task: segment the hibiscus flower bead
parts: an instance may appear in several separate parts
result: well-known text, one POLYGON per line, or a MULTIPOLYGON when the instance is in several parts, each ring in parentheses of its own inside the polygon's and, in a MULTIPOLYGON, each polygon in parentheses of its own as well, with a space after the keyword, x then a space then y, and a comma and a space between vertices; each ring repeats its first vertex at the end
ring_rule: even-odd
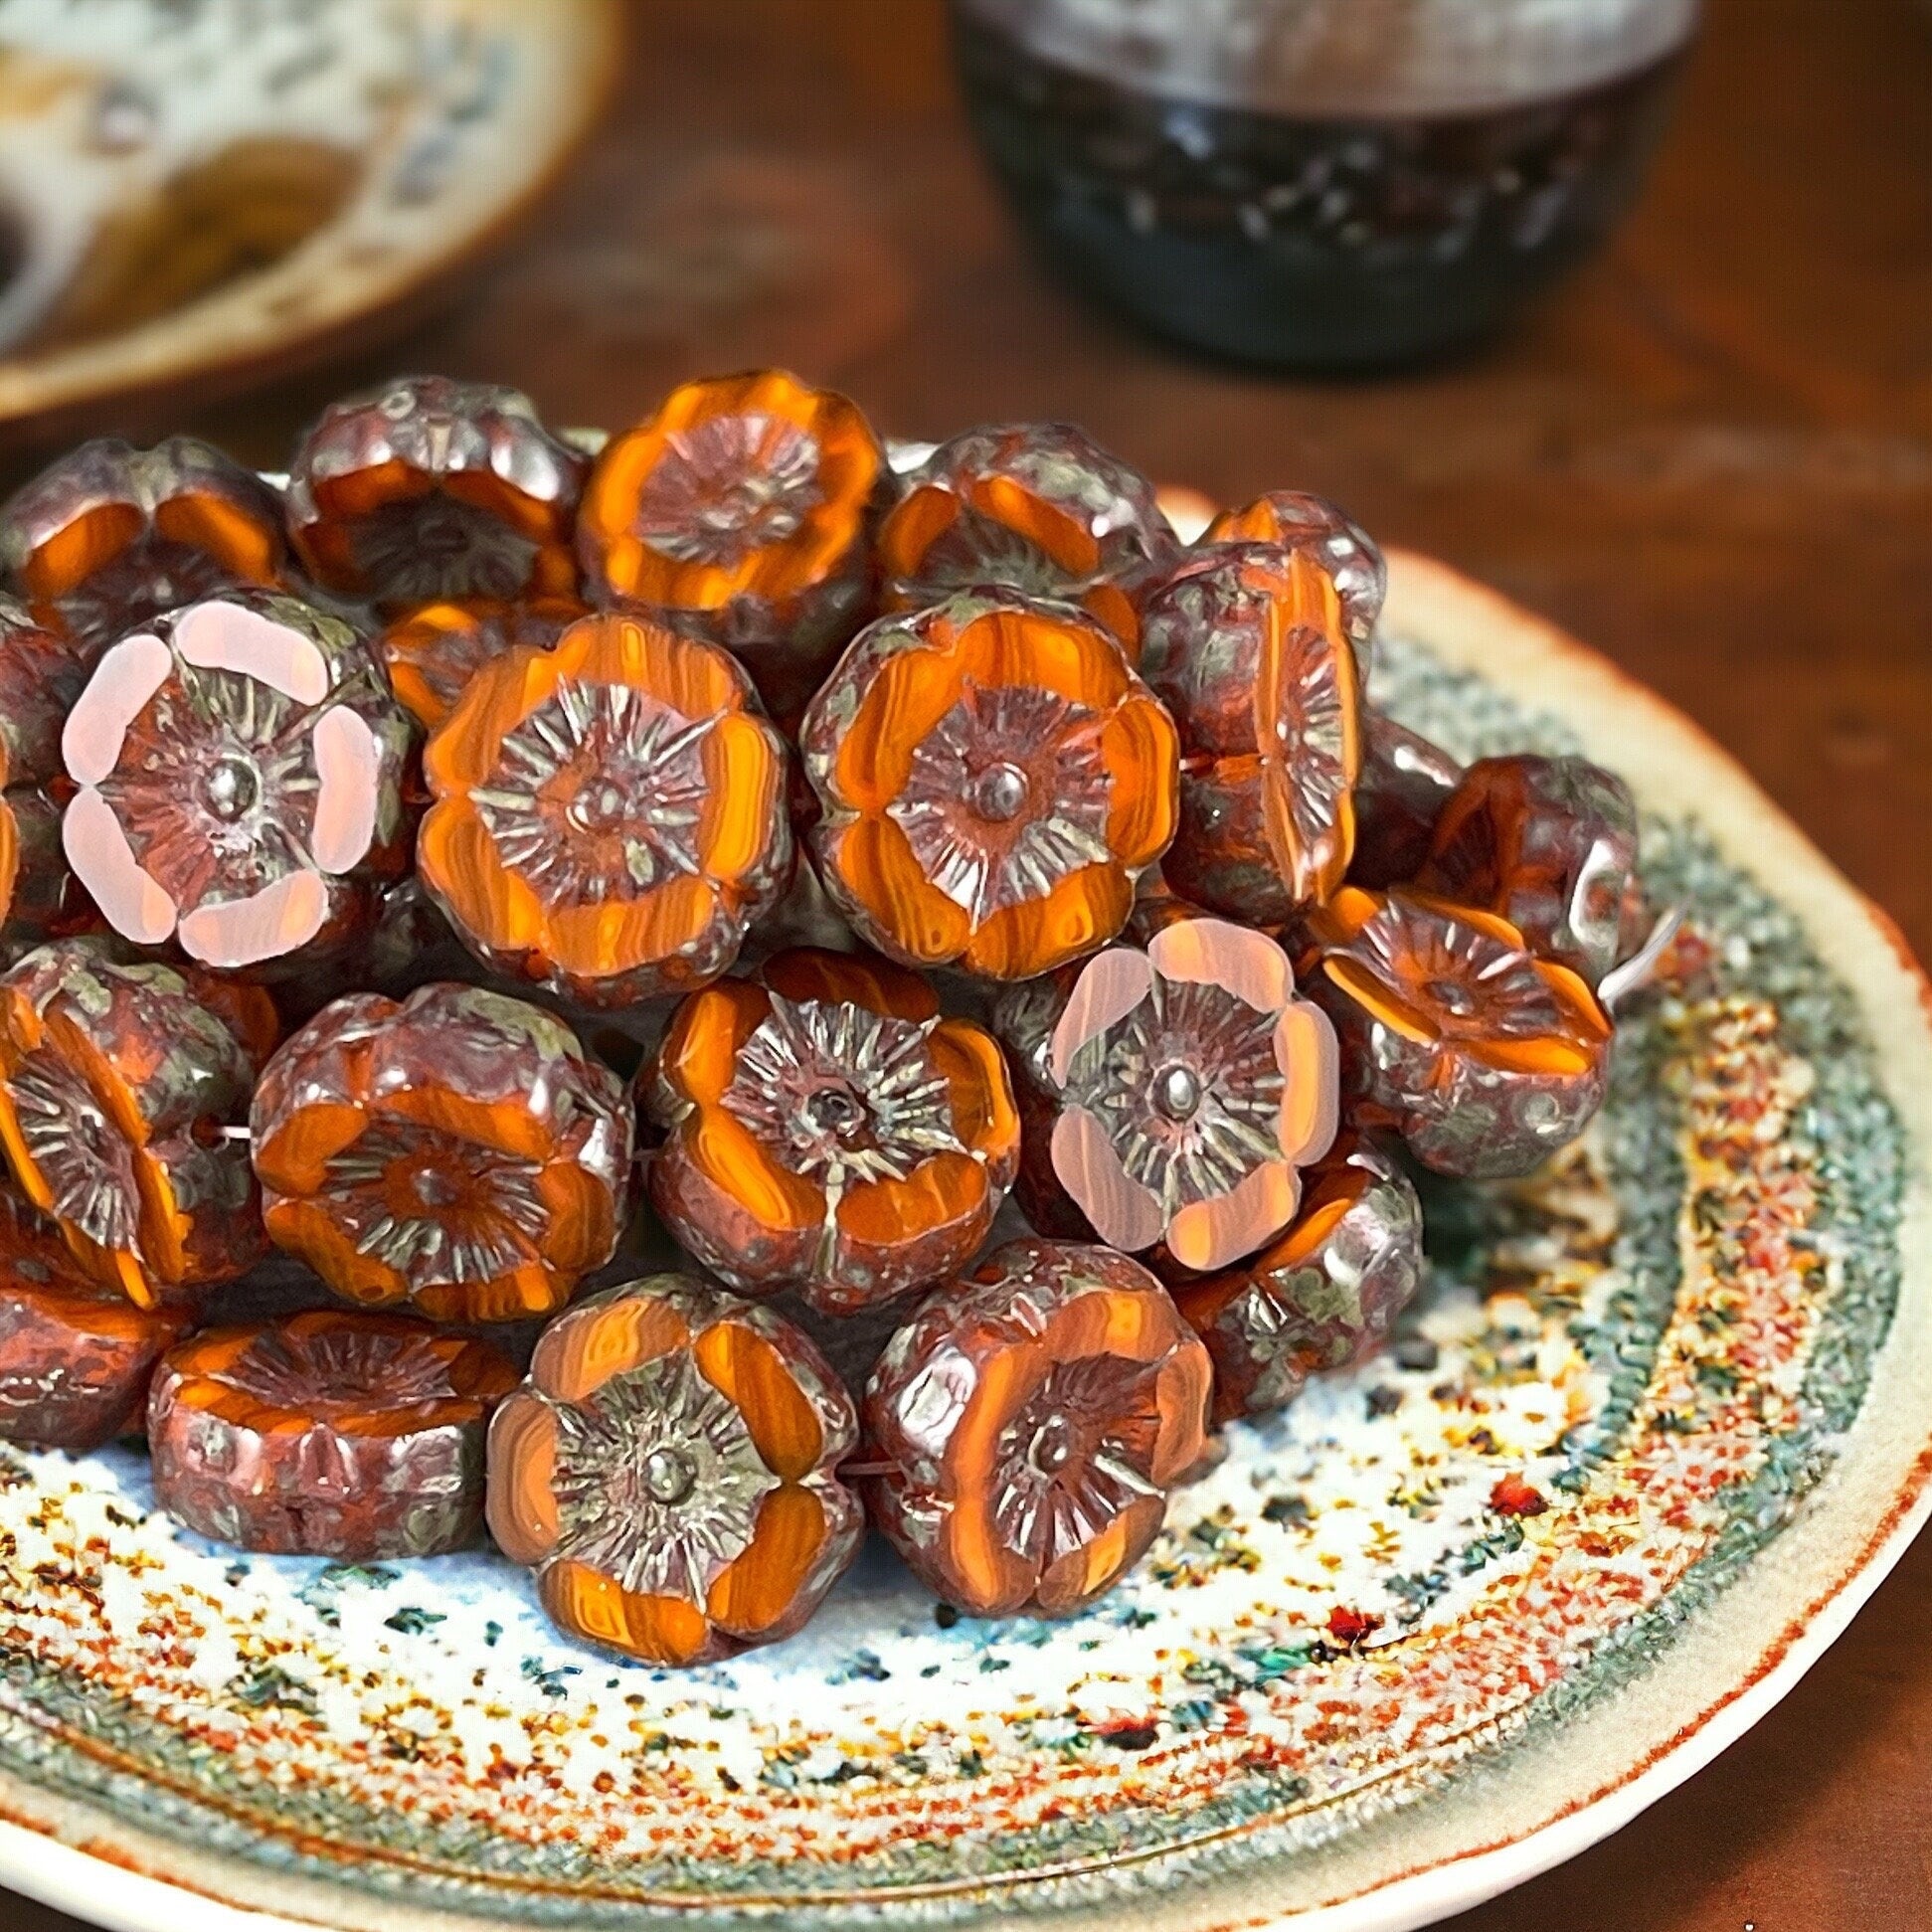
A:
POLYGON ((1020 1133, 1003 1058, 993 1037, 967 1019, 943 1017, 934 991, 920 976, 879 960, 801 948, 768 960, 756 980, 727 979, 690 996, 672 1022, 648 1084, 651 1113, 669 1135, 650 1162, 651 1200, 670 1232, 707 1268, 739 1292, 762 1296, 790 1291, 822 1315, 844 1316, 895 1300, 957 1271, 979 1247, 1014 1175, 1020 1133))
POLYGON ((333 591, 395 609, 432 601, 477 597, 502 600, 575 593, 574 522, 589 459, 547 432, 528 397, 513 389, 419 375, 332 404, 298 442, 290 462, 286 499, 289 539, 313 579, 333 591))
POLYGON ((39 948, 0 977, 0 1145, 28 1201, 51 1218, 85 1272, 143 1308, 191 1297, 197 1288, 238 1277, 259 1257, 265 1242, 243 1131, 256 1069, 249 1049, 224 1019, 198 999, 182 974, 156 963, 119 964, 94 941, 80 939, 39 948))
POLYGON ((729 648, 745 662, 770 710, 788 725, 795 720, 843 645, 869 615, 873 596, 872 537, 891 479, 882 446, 857 406, 834 392, 813 389, 784 371, 769 370, 690 382, 673 391, 654 416, 607 445, 587 486, 578 535, 586 583, 602 602, 640 610, 679 630, 729 648))
POLYGON ((499 1409, 489 1436, 488 1522, 497 1545, 510 1560, 534 1569, 543 1608, 567 1634, 669 1667, 708 1663, 788 1637, 802 1627, 858 1551, 864 1512, 836 1472, 856 1444, 856 1415, 844 1387, 804 1334, 773 1313, 682 1275, 661 1275, 607 1290, 564 1314, 539 1339, 525 1383, 499 1409))
POLYGON ((60 811, 48 789, 62 771, 61 740, 65 720, 85 685, 98 653, 50 621, 43 621, 12 597, 0 593, 0 929, 9 945, 55 938, 71 875, 61 852, 58 830, 60 811))
POLYGON ((1238 1267, 1177 1288, 1179 1310, 1207 1346, 1215 1369, 1214 1417, 1218 1423, 1280 1407, 1294 1400, 1312 1374, 1347 1368, 1375 1349, 1417 1292, 1422 1276, 1422 1208, 1413 1185, 1388 1153, 1371 1140, 1345 1132, 1307 1175, 1297 1218, 1272 1244, 1238 1267))
POLYGON ((611 1259, 626 1218, 633 1142, 631 1113, 619 1081, 586 1055, 565 1023, 526 1003, 475 987, 438 982, 399 1002, 375 993, 353 993, 324 1008, 282 1046, 263 1071, 250 1119, 269 1237, 312 1267, 341 1297, 372 1307, 402 1305, 442 1321, 481 1322, 548 1315, 564 1305, 583 1276, 611 1259))
POLYGON ((1583 758, 1522 755, 1484 759, 1470 768, 1439 815, 1417 883, 1426 891, 1499 914, 1517 929, 1534 952, 1573 968, 1594 986, 1616 965, 1626 943, 1633 894, 1637 888, 1638 822, 1634 799, 1622 780, 1583 758))
POLYGON ((1250 924, 1276 924, 1331 892, 1345 874, 1355 837, 1353 790, 1362 765, 1358 678, 1332 579, 1306 553, 1246 542, 1193 553, 1146 591, 1142 607, 1142 671, 1176 720, 1182 752, 1179 825, 1166 868, 1195 902, 1250 924))
POLYGON ((362 1562, 444 1553, 476 1540, 483 1512, 485 1429, 492 1407, 515 1385, 516 1370, 498 1348, 403 1317, 317 1309, 268 1322, 206 1330, 168 1351, 155 1374, 149 1398, 147 1427, 156 1500, 177 1521, 207 1537, 254 1551, 362 1562))
POLYGON ((589 614, 589 607, 571 596, 541 595, 511 601, 484 599, 431 602, 417 607, 381 631, 376 641, 397 699, 421 727, 430 732, 441 724, 474 673, 485 663, 521 645, 550 648, 570 625, 589 614))
POLYGON ((193 1313, 185 1307, 137 1308, 118 1289, 100 1285, 73 1258, 55 1227, 10 1188, 0 1189, 0 1438, 34 1446, 86 1453, 143 1425, 149 1378, 161 1354, 193 1327, 193 1313))
POLYGON ((1025 978, 1095 950, 1121 931, 1132 909, 1136 879, 1167 849, 1176 819, 1177 748, 1173 722, 1135 672, 1115 637, 1072 609, 992 591, 876 621, 856 638, 808 710, 799 735, 805 771, 821 813, 810 834, 825 889, 867 942, 904 965, 953 966, 986 979, 1025 978))
POLYGON ((1464 777, 1464 768, 1446 751, 1377 712, 1364 709, 1362 767, 1354 790, 1356 836, 1347 882, 1373 891, 1414 881, 1427 860, 1437 822, 1464 777))
POLYGON ((1179 548, 1148 480, 1070 424, 1026 424, 972 429, 938 446, 910 476, 880 531, 879 553, 888 609, 911 610, 961 592, 995 586, 1030 597, 1080 604, 1132 649, 1139 634, 1133 590, 1142 577, 1169 564, 1179 548))
POLYGON ((1013 1058, 1025 1132, 1023 1204, 1037 1225, 1084 1231, 1129 1254, 1158 1250, 1183 1271, 1218 1270, 1263 1246, 1291 1222, 1300 1203, 1300 1169, 1323 1154, 1337 1131, 1338 1081, 1334 1030, 1319 1009, 1296 996, 1292 964, 1275 940, 1216 918, 1173 920, 1141 947, 1112 947, 1080 967, 1015 990, 996 1010, 995 1023, 1013 1058))
POLYGON ((1397 1133, 1424 1166, 1449 1175, 1480 1178, 1523 1176, 1579 1134, 1603 1103, 1612 1025, 1585 981, 1568 967, 1534 957, 1517 928, 1492 913, 1400 888, 1378 896, 1349 886, 1309 923, 1319 953, 1311 984, 1335 1023, 1354 1120, 1397 1133))
POLYGON ((341 943, 372 917, 381 883, 407 868, 402 781, 411 730, 369 648, 347 621, 275 593, 238 593, 189 606, 120 640, 104 654, 66 723, 63 744, 68 778, 76 789, 63 820, 63 845, 76 874, 116 934, 138 947, 177 945, 191 960, 216 968, 287 974, 341 943))
POLYGON ((704 984, 730 967, 752 923, 782 896, 792 862, 783 740, 759 710, 747 673, 727 653, 632 615, 609 613, 574 623, 549 652, 526 646, 490 661, 475 676, 425 752, 424 772, 435 800, 418 835, 418 876, 464 943, 486 965, 590 1007, 619 1007, 704 984))
POLYGON ((1386 596, 1387 568, 1382 552, 1366 532, 1331 501, 1310 493, 1282 490, 1267 492, 1241 508, 1221 512, 1208 527, 1200 545, 1258 541, 1310 555, 1335 584, 1349 640, 1354 647, 1361 681, 1365 683, 1370 669, 1376 627, 1386 596))
POLYGON ((1201 1458, 1211 1374, 1207 1353, 1157 1280, 1135 1262, 1104 1248, 1024 1238, 1001 1247, 979 1269, 932 1295, 890 1340, 868 1383, 864 1406, 867 1464, 885 1466, 865 1484, 871 1515, 926 1587, 965 1613, 979 1616, 1072 1615, 1105 1594, 1142 1558, 1164 1520, 1168 1491, 1201 1458))
POLYGON ((89 441, 57 460, 0 507, 0 560, 12 588, 92 655, 165 613, 218 594, 250 587, 268 589, 283 584, 288 565, 280 498, 266 482, 214 447, 193 438, 177 437, 144 450, 112 438, 89 441))

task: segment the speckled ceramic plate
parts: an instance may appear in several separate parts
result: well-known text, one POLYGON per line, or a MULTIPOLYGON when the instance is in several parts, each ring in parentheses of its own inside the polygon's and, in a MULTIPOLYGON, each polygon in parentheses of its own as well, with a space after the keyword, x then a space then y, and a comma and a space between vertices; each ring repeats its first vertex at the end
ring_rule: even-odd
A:
POLYGON ((619 0, 0 0, 0 434, 40 431, 122 393, 227 386, 338 347, 469 259, 546 185, 585 130, 615 68, 619 0))
POLYGON ((0 1880, 116 1927, 631 1925, 671 1913, 708 1926, 759 1914, 788 1926, 976 1924, 1042 1915, 1095 1928, 1406 1928, 1470 1904, 1577 1850, 1685 1778, 1770 1706, 1843 1627, 1922 1519, 1932 1411, 1932 1261, 1926 1187, 1932 1061, 1922 982, 1890 931, 1707 742, 1597 658, 1436 565, 1396 559, 1381 677, 1394 711, 1460 750, 1580 747, 1629 776, 1648 810, 1646 868, 1656 895, 1686 906, 1698 969, 1628 1013, 1606 1117, 1555 1171, 1520 1187, 1447 1190, 1431 1204, 1434 1281, 1396 1348, 1263 1427, 1237 1429, 1224 1466, 1183 1494, 1149 1560, 1095 1612, 1067 1624, 947 1620, 880 1555, 867 1558, 803 1639, 724 1668, 671 1675, 572 1647, 544 1625, 522 1576, 484 1555, 380 1569, 242 1558, 192 1542, 153 1514, 139 1458, 11 1457, 0 1476, 0 1880))

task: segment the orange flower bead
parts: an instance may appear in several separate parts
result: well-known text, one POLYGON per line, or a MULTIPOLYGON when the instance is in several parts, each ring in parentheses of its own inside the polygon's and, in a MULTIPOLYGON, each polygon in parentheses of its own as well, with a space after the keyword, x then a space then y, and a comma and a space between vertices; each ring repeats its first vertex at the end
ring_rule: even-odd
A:
POLYGON ((707 1663, 790 1636, 802 1627, 857 1552, 864 1517, 835 1473, 857 1438, 852 1400, 804 1334, 772 1313, 681 1275, 662 1275, 606 1291, 565 1314, 542 1334, 525 1383, 496 1413, 489 1437, 488 1523, 504 1555, 535 1570, 543 1608, 567 1633, 667 1667, 707 1663))
POLYGON ((728 979, 691 996, 679 1010, 661 1049, 652 1086, 651 1111, 671 1133, 650 1167, 652 1204, 681 1245, 733 1288, 759 1296, 791 1290, 821 1315, 847 1315, 900 1297, 954 1272, 971 1258, 988 1230, 1018 1163, 1019 1129, 1003 1058, 993 1037, 968 1020, 944 1017, 926 981, 884 962, 802 948, 768 961, 757 982, 728 979))
POLYGON ((170 1349, 155 1375, 148 1404, 148 1434, 157 1502, 174 1518, 207 1537, 253 1550, 358 1562, 445 1553, 474 1540, 481 1526, 485 1424, 493 1405, 515 1385, 516 1373, 507 1356, 486 1341, 442 1333, 406 1317, 314 1309, 274 1321, 210 1329, 170 1349))
POLYGON ((1222 512, 1212 520, 1200 542, 1200 546, 1255 540, 1310 555, 1335 584, 1346 627, 1364 682, 1369 669, 1375 629, 1386 595, 1387 567, 1381 551, 1365 531, 1332 502, 1311 493, 1284 490, 1268 492, 1239 509, 1222 512))
POLYGON ((477 673, 425 752, 425 774, 436 800, 421 826, 417 857, 421 880, 471 952, 498 970, 542 983, 585 1006, 614 1007, 703 984, 729 968, 752 921, 781 895, 791 865, 784 742, 758 710, 746 673, 727 653, 632 616, 609 614, 575 623, 549 652, 526 646, 490 661, 477 673))
POLYGON ((426 731, 439 727, 475 672, 485 663, 523 645, 549 649, 568 626, 589 614, 589 607, 572 596, 536 596, 514 601, 475 599, 427 603, 387 627, 377 640, 397 700, 426 731))
POLYGON ((879 549, 888 609, 908 611, 956 593, 993 585, 1029 596, 1078 603, 1132 648, 1139 632, 1132 589, 1146 574, 1170 563, 1177 544, 1148 480, 1069 424, 1030 424, 972 429, 940 445, 913 474, 880 531, 879 549))
POLYGON ((264 1248, 258 1198, 241 1133, 256 1069, 250 1053, 224 1020, 197 1000, 183 976, 160 964, 117 965, 94 943, 80 939, 40 948, 0 979, 0 1144, 27 1199, 52 1219, 85 1272, 145 1308, 188 1298, 193 1289, 244 1274, 264 1248))
POLYGON ((573 594, 577 587, 572 528, 588 460, 545 430, 529 398, 511 388, 413 376, 332 404, 300 440, 290 462, 286 498, 289 535, 311 577, 330 589, 396 609, 432 600, 573 594))
POLYGON ((985 978, 1027 978, 1094 950, 1122 931, 1132 909, 1136 877, 1164 852, 1176 826, 1178 763, 1174 726, 1106 629, 1070 609, 988 592, 876 622, 855 640, 807 712, 800 735, 805 771, 823 813, 811 836, 825 888, 869 943, 909 966, 953 965, 985 978))
POLYGON ((701 636, 741 654, 776 717, 795 720, 843 643, 864 619, 871 596, 871 538, 878 502, 891 481, 883 450, 858 407, 837 393, 812 389, 786 372, 769 370, 687 383, 673 392, 654 416, 609 444, 587 484, 578 540, 587 584, 605 602, 639 608, 688 634, 701 636))
POLYGON ((193 1326, 193 1314, 184 1308, 137 1309, 121 1292, 96 1283, 71 1256, 56 1229, 8 1187, 0 1187, 0 1439, 77 1452, 93 1450, 142 1425, 148 1382, 158 1357, 193 1326))
POLYGON ((1373 1142, 1346 1132, 1311 1171, 1296 1221, 1269 1247, 1237 1268, 1187 1284, 1174 1291, 1182 1315, 1204 1340, 1215 1366, 1214 1412, 1217 1423, 1281 1407, 1295 1399, 1313 1374, 1349 1367, 1377 1347, 1420 1288, 1423 1270, 1423 1214, 1416 1190, 1398 1164, 1373 1142))
POLYGON ((251 1127, 268 1233, 349 1300, 377 1308, 403 1303, 439 1321, 479 1322, 548 1315, 565 1304, 582 1276, 611 1259, 624 1221, 632 1153, 632 1117, 618 1080, 584 1054, 571 1030, 545 1011, 487 990, 443 982, 422 988, 401 1004, 376 993, 354 993, 324 1008, 269 1060, 254 1100, 251 1127))
POLYGON ((1353 790, 1362 761, 1359 683, 1333 582, 1308 554, 1249 542, 1195 552, 1147 594, 1142 607, 1142 672, 1175 717, 1183 752, 1179 829, 1166 868, 1192 898, 1216 912, 1254 924, 1283 922, 1299 907, 1324 899, 1344 877, 1355 836, 1353 790))
POLYGON ((973 1616, 1072 1615, 1112 1588, 1143 1554, 1163 1523, 1168 1490, 1201 1460, 1211 1370, 1207 1353, 1157 1280, 1135 1262, 1105 1248, 1022 1239, 999 1248, 976 1272, 932 1295, 889 1342, 866 1387, 867 1460, 887 1465, 866 1491, 875 1520, 921 1580, 948 1602, 973 1616))
POLYGON ((144 451, 112 438, 87 442, 41 472, 0 509, 0 556, 10 583, 28 603, 44 610, 80 644, 95 652, 168 611, 229 590, 279 587, 288 566, 280 499, 266 483, 218 449, 193 438, 176 437, 144 451))
POLYGON ((1498 916, 1406 889, 1379 895, 1348 886, 1308 923, 1320 957, 1312 988, 1334 1020, 1341 1045, 1344 1085, 1356 1097, 1352 1117, 1362 1126, 1392 1128, 1426 1167, 1459 1177, 1497 1178, 1524 1175, 1581 1132, 1604 1100, 1612 1025, 1587 983, 1571 968, 1532 956, 1520 931, 1498 916))

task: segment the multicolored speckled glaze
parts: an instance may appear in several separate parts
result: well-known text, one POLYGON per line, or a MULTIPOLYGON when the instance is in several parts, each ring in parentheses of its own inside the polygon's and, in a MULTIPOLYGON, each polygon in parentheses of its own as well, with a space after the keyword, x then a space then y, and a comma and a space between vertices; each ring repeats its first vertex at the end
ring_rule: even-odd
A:
MULTIPOLYGON (((799 1640, 683 1675, 614 1661, 557 1637, 521 1574, 488 1554, 367 1569, 232 1556, 155 1516, 140 1457, 10 1456, 0 1467, 0 1812, 53 1839, 300 1924, 637 1924, 676 1908, 685 1923, 981 1923, 1033 1912, 1203 1932, 1328 1908, 1322 1926, 1397 1928, 1471 1902, 1614 1827, 1766 1707, 1848 1615, 1917 1522, 1931 1410, 1923 1186, 1932 1051, 1914 977, 1867 911, 1713 750, 1603 664, 1433 566, 1398 558, 1378 681, 1394 713, 1461 753, 1581 748, 1627 772, 1647 809, 1645 868, 1655 898, 1686 907, 1697 967, 1626 1013, 1607 1114, 1581 1144, 1531 1183, 1431 1191, 1432 1282, 1388 1351, 1262 1426, 1236 1425, 1226 1462, 1181 1495, 1152 1554, 1118 1593, 1071 1623, 954 1620, 875 1548, 799 1640)), ((0 1835, 0 1878, 130 1925, 173 1923, 161 1888, 104 1865, 35 1864, 36 1837, 0 1835)))

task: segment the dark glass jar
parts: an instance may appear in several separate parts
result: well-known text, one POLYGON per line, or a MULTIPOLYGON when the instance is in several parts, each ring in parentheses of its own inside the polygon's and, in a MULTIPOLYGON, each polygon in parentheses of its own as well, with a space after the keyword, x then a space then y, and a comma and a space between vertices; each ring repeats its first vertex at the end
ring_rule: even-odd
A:
POLYGON ((1370 368, 1428 356, 1483 337, 1506 312, 1592 252, 1632 202, 1662 128, 1699 0, 952 0, 956 42, 966 106, 985 152, 1029 231, 1050 261, 1091 291, 1168 336, 1237 359, 1309 369, 1370 368))

